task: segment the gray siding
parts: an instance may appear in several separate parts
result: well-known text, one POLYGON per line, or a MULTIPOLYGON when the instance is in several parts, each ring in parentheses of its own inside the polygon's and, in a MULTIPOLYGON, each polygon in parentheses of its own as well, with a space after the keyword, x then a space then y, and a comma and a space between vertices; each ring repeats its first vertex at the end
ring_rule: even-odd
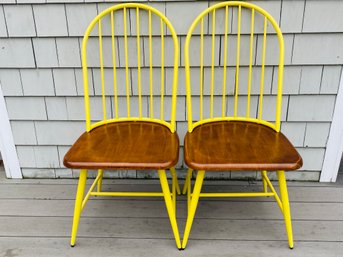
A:
MULTIPOLYGON (((2 0, 0 7, 0 80, 6 101, 15 141, 24 177, 68 177, 77 176, 78 172, 63 168, 62 158, 68 148, 85 128, 83 108, 83 89, 80 48, 81 38, 88 23, 96 14, 117 1, 94 1, 74 0, 65 1, 57 0, 2 0)), ((343 1, 317 1, 313 0, 283 1, 253 1, 269 11, 279 23, 285 38, 285 62, 284 93, 282 120, 282 130, 297 148, 303 157, 304 165, 299 172, 289 172, 289 178, 296 180, 318 180, 320 175, 333 113, 343 61, 343 1)), ((187 130, 184 87, 183 52, 185 36, 192 20, 203 10, 216 1, 169 1, 144 1, 162 11, 171 21, 180 37, 180 62, 178 110, 177 115, 177 130, 181 140, 180 159, 177 168, 185 168, 182 159, 182 140, 187 130)), ((273 119, 274 113, 270 111, 276 91, 275 84, 277 69, 271 59, 267 54, 266 88, 265 113, 264 118, 273 119)), ((156 173, 128 171, 105 174, 112 177, 154 177, 156 173)), ((246 173, 218 173, 213 177, 242 178, 260 178, 256 172, 246 173)), ((99 70, 95 65, 90 71, 90 85, 98 83, 99 70)), ((170 94, 171 69, 166 67, 166 91, 170 94)), ((119 52, 118 61, 123 60, 122 39, 118 39, 119 52)), ((257 113, 257 96, 252 96, 252 112, 257 113)), ((92 101, 99 102, 99 92, 92 88, 90 94, 97 95, 92 101)), ((101 110, 94 109, 94 119, 101 117, 101 110)), ((132 68, 132 83, 136 82, 136 69, 132 68)), ((220 61, 219 50, 216 54, 216 64, 220 61)), ((118 69, 119 76, 125 76, 124 70, 118 69)), ((208 37, 204 43, 210 45, 211 41, 208 37)), ((258 53, 256 60, 258 64, 261 58, 258 53)), ((166 37, 166 46, 171 43, 166 37)), ((123 90, 119 99, 126 94, 123 90)), ((132 105, 138 105, 137 98, 132 105)), ((195 120, 200 114, 194 113, 195 120)), ((132 32, 136 24, 131 24, 132 32)), ((258 49, 261 41, 257 39, 258 49)), ((147 105, 148 99, 142 98, 147 105)), ((219 45, 220 37, 215 41, 219 45)), ((90 59, 90 63, 99 61, 90 59)), ((199 51, 195 45, 194 52, 199 51)), ((173 63, 165 63, 170 67, 173 63)), ((205 61, 208 65, 211 59, 205 61)), ((203 101, 208 101, 208 95, 203 101)), ((243 34, 246 29, 242 27, 243 34)))

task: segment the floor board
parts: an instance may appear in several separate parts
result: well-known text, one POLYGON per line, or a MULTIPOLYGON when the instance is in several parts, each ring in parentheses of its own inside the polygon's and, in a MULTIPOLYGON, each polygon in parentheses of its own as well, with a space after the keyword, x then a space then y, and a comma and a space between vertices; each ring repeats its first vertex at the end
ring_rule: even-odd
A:
MULTIPOLYGON (((1 184, 0 189, 0 199, 71 199, 69 200, 75 199, 76 185, 70 184, 1 184)), ((289 187, 289 197, 293 203, 294 202, 343 202, 343 186, 339 186, 326 187, 320 186, 304 187, 298 186, 296 187, 289 187)), ((245 186, 233 185, 205 185, 202 190, 205 192, 213 191, 211 192, 231 191, 242 192, 249 191, 253 192, 260 191, 261 187, 257 185, 249 185, 245 186)), ((160 191, 160 185, 156 184, 146 185, 138 184, 130 185, 122 184, 112 185, 106 184, 103 188, 104 191, 108 190, 127 191, 151 191, 153 192, 160 191)), ((274 201, 273 198, 254 198, 244 199, 241 198, 237 201, 274 201)), ((231 198, 227 198, 224 200, 232 201, 236 201, 237 199, 231 198)), ((224 199, 218 199, 222 201, 224 199)))
MULTIPOLYGON (((222 201, 200 200, 197 211, 197 217, 202 218, 231 219, 278 219, 282 220, 283 218, 275 202, 236 202, 222 201)), ((111 218, 116 217, 127 217, 131 218, 142 217, 167 217, 165 210, 165 205, 163 199, 155 200, 141 200, 105 199, 103 200, 90 200, 87 205, 83 213, 83 217, 107 217, 111 218)), ((0 216, 15 216, 56 217, 73 217, 74 200, 43 200, 27 199, 29 200, 18 199, 9 201, 6 199, 0 199, 0 216)), ((298 203, 296 202, 291 204, 293 220, 320 220, 325 218, 325 220, 343 220, 343 203, 298 203)), ((185 200, 177 203, 177 214, 178 218, 186 218, 185 200)))
MULTIPOLYGON (((286 240, 285 228, 283 220, 270 220, 272 219, 260 220, 216 219, 212 218, 208 219, 196 218, 194 221, 191 234, 191 239, 256 240, 286 240)), ((161 238, 168 239, 172 238, 172 234, 168 218, 148 218, 144 217, 134 218, 93 218, 83 217, 81 220, 78 234, 79 238, 83 237, 88 238, 150 238, 157 239, 161 238)), ((27 237, 68 237, 70 234, 71 223, 72 219, 69 217, 8 217, 4 216, 0 218, 0 237, 18 236, 27 237)), ((296 240, 307 241, 330 241, 343 242, 343 221, 323 221, 293 220, 294 237, 296 240)), ((178 219, 180 228, 184 227, 185 219, 178 219)))

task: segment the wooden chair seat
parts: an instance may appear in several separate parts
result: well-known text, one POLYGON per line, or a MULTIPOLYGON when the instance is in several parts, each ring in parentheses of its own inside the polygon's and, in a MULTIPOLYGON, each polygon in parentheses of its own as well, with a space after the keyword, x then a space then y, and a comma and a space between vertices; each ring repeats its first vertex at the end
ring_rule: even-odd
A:
POLYGON ((88 132, 83 133, 66 154, 64 160, 64 165, 69 168, 94 169, 152 169, 156 170, 163 169, 168 169, 172 167, 177 163, 179 151, 179 140, 176 133, 171 133, 169 129, 163 125, 149 122, 118 122, 100 126, 88 132))
POLYGON ((185 138, 184 153, 184 158, 187 165, 191 168, 197 170, 294 170, 302 167, 302 159, 288 139, 280 132, 276 132, 272 129, 264 125, 249 122, 233 121, 222 121, 209 123, 196 127, 191 133, 187 133, 185 138))

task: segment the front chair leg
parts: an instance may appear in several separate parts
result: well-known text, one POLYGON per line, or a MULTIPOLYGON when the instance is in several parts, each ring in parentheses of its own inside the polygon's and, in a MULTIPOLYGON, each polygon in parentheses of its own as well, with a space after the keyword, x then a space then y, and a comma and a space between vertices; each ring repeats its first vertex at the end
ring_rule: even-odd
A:
POLYGON ((176 218, 176 211, 172 200, 170 191, 168 183, 166 176, 165 170, 158 170, 158 174, 159 176, 162 189, 168 214, 173 232, 176 244, 179 250, 180 248, 181 250, 181 242, 177 223, 176 218))
POLYGON ((72 247, 75 245, 76 237, 77 232, 78 228, 79 221, 82 209, 82 205, 85 187, 86 185, 87 175, 87 171, 86 169, 82 169, 80 172, 79 180, 77 190, 75 204, 73 222, 71 238, 71 242, 70 243, 72 247))
POLYGON ((190 205, 184 234, 182 244, 182 248, 185 249, 188 239, 192 225, 196 210, 201 190, 205 172, 204 170, 199 170, 196 178, 190 205))
POLYGON ((288 194, 287 186, 284 171, 277 171, 277 174, 279 182, 280 191, 284 217, 285 223, 288 239, 288 241, 290 249, 293 249, 294 244, 293 243, 293 236, 291 220, 290 208, 288 194))

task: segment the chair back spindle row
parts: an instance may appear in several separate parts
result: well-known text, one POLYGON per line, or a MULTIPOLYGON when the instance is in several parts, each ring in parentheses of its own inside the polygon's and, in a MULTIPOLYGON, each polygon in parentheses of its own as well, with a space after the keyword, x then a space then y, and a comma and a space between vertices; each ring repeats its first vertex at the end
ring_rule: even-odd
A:
POLYGON ((188 127, 189 133, 198 125, 208 122, 220 120, 245 120, 264 124, 278 131, 280 130, 281 103, 282 97, 282 84, 284 56, 284 45, 282 33, 276 21, 264 10, 254 5, 243 2, 227 1, 209 8, 199 15, 190 28, 185 41, 185 59, 187 102, 189 119, 188 127), (266 61, 268 52, 277 52, 277 90, 274 122, 266 121, 263 116, 264 99, 266 94, 265 89, 266 83, 265 79, 266 61), (192 97, 192 92, 198 86, 196 82, 192 83, 191 78, 195 81, 194 63, 199 63, 199 97, 192 97), (259 93, 254 92, 254 97, 258 98, 256 106, 252 104, 252 91, 253 85, 259 83, 259 93), (209 94, 209 108, 205 107, 206 90, 209 94), (242 77, 242 67, 247 69, 247 77, 242 77), (199 119, 191 117, 194 112, 199 112, 199 119), (221 97, 221 105, 214 106, 218 100, 216 96, 221 97), (277 36, 277 45, 269 44, 277 36), (194 56, 196 46, 199 46, 198 56, 194 56), (206 66, 210 73, 209 79, 206 78, 206 66), (244 109, 241 103, 242 99, 246 100, 244 109), (241 92, 243 87, 246 92, 243 98, 241 92), (253 75, 259 73, 259 82, 253 75), (251 112, 252 108, 256 108, 258 114, 251 112), (209 31, 206 36, 206 21, 209 23, 207 27, 209 31), (229 101, 233 102, 233 107, 229 107, 229 101), (209 110, 206 118, 204 110, 209 110), (230 76, 234 76, 233 81, 229 80, 230 76), (198 110, 196 102, 199 98, 198 110), (217 91, 215 87, 222 87, 217 91), (267 43, 270 45, 267 52, 267 43), (198 57, 198 61, 192 60, 198 57), (273 29, 271 33, 266 32, 273 29), (246 22, 248 18, 251 22, 246 22), (230 72, 232 68, 235 72, 230 72), (192 73, 190 69, 192 65, 192 73))
POLYGON ((82 62, 83 72, 87 131, 104 124, 117 121, 140 120, 149 122, 157 122, 166 125, 173 133, 175 129, 175 111, 178 73, 179 50, 178 41, 174 28, 166 17, 158 11, 146 5, 129 3, 116 5, 102 12, 94 19, 86 30, 82 45, 82 62), (89 39, 93 38, 97 33, 98 54, 100 73, 101 101, 102 117, 95 119, 91 117, 92 110, 89 98, 89 89, 93 85, 89 85, 89 78, 87 58, 90 50, 88 45, 89 39), (166 94, 165 83, 165 65, 166 57, 165 53, 166 39, 172 42, 171 46, 175 49, 167 49, 174 54, 168 56, 168 62, 173 70, 173 74, 170 93, 167 97, 171 97, 172 112, 168 116, 168 121, 165 120, 165 111, 170 109, 165 107, 165 98, 166 94), (125 86, 126 113, 120 112, 124 107, 120 101, 125 97, 118 92, 118 86, 125 86), (142 75, 142 68, 148 69, 149 82, 143 84, 142 75), (133 68, 137 71, 137 83, 133 84, 132 73, 133 68), (112 70, 111 82, 107 79, 106 71, 109 66, 112 70), (104 26, 106 20, 110 25, 110 33, 104 33, 104 26), (114 103, 110 103, 114 113, 108 113, 108 101, 112 97, 114 103), (119 80, 118 73, 123 66, 125 76, 119 80), (110 83, 114 94, 107 94, 106 89, 110 83), (138 106, 134 106, 132 97, 138 95, 138 106), (123 28, 122 34, 116 29, 120 24, 123 28), (156 104, 159 100, 159 115, 157 115, 156 104), (152 30, 158 19, 158 29, 152 30), (104 60, 111 57, 111 63, 104 60), (135 47, 130 43, 135 39, 135 47), (106 42, 110 43, 110 47, 106 48, 106 42), (123 39, 123 45, 118 44, 123 39), (159 76, 154 70, 159 70, 159 76), (160 81, 155 77, 160 76, 160 81), (154 50, 160 47, 160 51, 154 50), (145 109, 147 103, 149 108, 145 109))

